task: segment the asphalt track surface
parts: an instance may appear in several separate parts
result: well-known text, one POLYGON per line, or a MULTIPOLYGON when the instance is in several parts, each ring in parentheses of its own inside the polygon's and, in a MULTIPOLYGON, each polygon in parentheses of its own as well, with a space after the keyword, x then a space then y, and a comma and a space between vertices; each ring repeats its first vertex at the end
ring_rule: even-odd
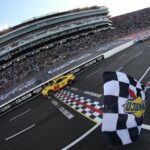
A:
MULTIPOLYGON (((53 97, 49 99, 43 97, 40 95, 35 98, 27 103, 21 106, 5 115, 0 118, 0 150, 58 150, 63 148, 78 138, 93 127, 95 123, 72 109, 63 103, 53 97), (54 102, 52 105, 52 101, 54 102)), ((114 71, 119 70, 128 74, 139 80, 145 72, 150 66, 150 40, 142 43, 135 45, 129 48, 124 51, 117 54, 95 65, 83 72, 77 75, 76 82, 71 86, 84 91, 88 91, 100 94, 104 93, 103 92, 103 84, 102 75, 104 71, 114 71)), ((102 134, 100 127, 95 130, 89 135, 78 143, 69 149, 78 150, 119 150, 149 150, 150 148, 149 144, 150 140, 150 130, 142 129, 141 134, 137 141, 132 144, 125 146, 115 146, 113 147, 109 146, 106 140, 102 134)), ((147 101, 147 108, 145 116, 144 124, 150 125, 150 92, 149 90, 147 101)), ((142 81, 144 84, 150 80, 150 73, 149 71, 142 81)), ((103 101, 102 96, 99 101, 103 101)))

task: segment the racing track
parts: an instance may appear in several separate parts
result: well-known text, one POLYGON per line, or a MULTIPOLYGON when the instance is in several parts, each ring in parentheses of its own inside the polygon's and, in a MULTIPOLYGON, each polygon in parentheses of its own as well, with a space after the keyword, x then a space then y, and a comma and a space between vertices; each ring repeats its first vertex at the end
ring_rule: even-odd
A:
MULTIPOLYGON (((91 129, 95 124, 94 122, 90 120, 83 116, 53 97, 50 99, 44 98, 40 95, 33 100, 27 103, 5 115, 0 118, 0 149, 3 150, 36 150, 58 150, 64 147, 70 143, 75 140, 87 131, 91 129), (54 102, 52 105, 52 101, 54 102)), ((102 77, 103 71, 114 71, 119 70, 124 72, 130 75, 139 80, 144 73, 150 65, 150 60, 149 62, 150 54, 150 41, 148 41, 143 43, 137 44, 118 54, 93 66, 89 69, 83 72, 78 75, 76 81, 72 86, 83 91, 88 91, 101 94, 103 93, 102 85, 103 85, 102 77)), ((143 129, 139 138, 135 143, 122 147, 110 147, 101 133, 99 128, 93 131, 93 132, 80 142, 70 149, 77 150, 99 150, 97 149, 106 150, 130 150, 134 149, 139 150, 149 150, 150 134, 150 130, 143 129)), ((148 114, 150 114, 150 94, 148 94, 147 107, 145 118, 145 124, 150 125, 150 118, 148 114)), ((141 82, 146 83, 150 78, 150 71, 141 82)), ((101 96, 100 101, 103 100, 101 96)))

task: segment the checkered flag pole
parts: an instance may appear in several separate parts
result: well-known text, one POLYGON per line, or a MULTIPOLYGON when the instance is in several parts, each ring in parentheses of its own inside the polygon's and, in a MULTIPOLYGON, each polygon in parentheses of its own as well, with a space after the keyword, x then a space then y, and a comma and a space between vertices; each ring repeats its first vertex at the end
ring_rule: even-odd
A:
POLYGON ((140 133, 143 120, 143 116, 145 111, 145 89, 140 82, 129 76, 124 73, 120 72, 116 71, 118 72, 104 72, 103 76, 104 82, 104 109, 102 125, 102 131, 108 138, 112 145, 114 144, 117 145, 123 145, 131 143, 137 139, 140 133))

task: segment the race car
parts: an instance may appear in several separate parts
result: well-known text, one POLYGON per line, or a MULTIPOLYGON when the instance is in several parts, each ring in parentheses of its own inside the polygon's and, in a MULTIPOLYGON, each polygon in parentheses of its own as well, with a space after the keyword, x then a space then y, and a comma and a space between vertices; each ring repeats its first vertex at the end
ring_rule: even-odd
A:
POLYGON ((71 83, 75 80, 75 76, 72 74, 69 74, 61 76, 56 79, 53 80, 46 86, 45 87, 42 91, 42 95, 45 96, 51 96, 52 95, 59 90, 68 85, 73 84, 71 83))
POLYGON ((149 36, 144 36, 139 38, 139 42, 143 42, 148 40, 149 38, 149 36))

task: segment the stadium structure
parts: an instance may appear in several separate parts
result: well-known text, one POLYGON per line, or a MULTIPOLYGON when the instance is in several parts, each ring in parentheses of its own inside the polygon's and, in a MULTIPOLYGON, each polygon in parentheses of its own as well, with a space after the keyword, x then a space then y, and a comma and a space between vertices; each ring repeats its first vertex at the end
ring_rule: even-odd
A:
MULTIPOLYGON (((60 13, 50 15, 40 18, 36 18, 27 22, 18 25, 11 28, 6 33, 1 33, 0 40, 0 47, 1 51, 0 55, 0 62, 1 64, 0 69, 2 78, 1 79, 1 85, 8 83, 7 87, 5 87, 5 91, 13 85, 13 88, 19 81, 16 81, 17 76, 19 75, 20 81, 24 80, 27 76, 22 73, 26 71, 27 75, 30 71, 30 74, 34 73, 38 70, 44 69, 43 68, 39 68, 38 64, 34 61, 39 58, 33 58, 32 56, 43 51, 52 51, 55 46, 78 38, 81 36, 86 36, 96 31, 100 31, 104 30, 111 29, 111 22, 108 16, 108 8, 102 7, 93 6, 93 7, 81 9, 77 9, 60 13), (22 66, 19 66, 19 63, 25 59, 29 62, 23 62, 31 64, 26 68, 22 62, 22 66), (7 75, 3 74, 3 70, 7 70, 8 68, 7 75), (17 68, 21 68, 21 72, 19 73, 17 68)), ((56 54, 56 58, 60 53, 56 54)), ((53 51, 52 53, 53 56, 53 51)))
MULTIPOLYGON (((102 122, 102 117, 104 108, 103 89, 103 73, 108 70, 111 71, 121 71, 130 75, 145 84, 149 79, 150 75, 149 71, 150 67, 149 59, 150 55, 149 48, 150 40, 150 8, 147 8, 119 16, 111 17, 108 8, 104 6, 91 6, 93 7, 80 8, 63 12, 59 12, 38 17, 35 17, 22 23, 0 32, 0 115, 1 119, 0 124, 0 149, 4 150, 15 149, 19 149, 24 150, 29 149, 46 150, 53 149, 51 150, 85 149, 89 150, 108 149, 132 150, 133 148, 139 150, 149 150, 149 126, 150 122, 149 115, 149 101, 147 101, 147 109, 145 117, 146 119, 142 127, 142 133, 140 138, 135 144, 124 147, 109 147, 100 130, 102 122), (63 77, 69 74, 75 74, 75 82, 48 97, 43 97, 41 93, 49 83, 55 79, 63 79, 57 77, 63 77)), ((149 92, 146 97, 150 96, 149 92)))

